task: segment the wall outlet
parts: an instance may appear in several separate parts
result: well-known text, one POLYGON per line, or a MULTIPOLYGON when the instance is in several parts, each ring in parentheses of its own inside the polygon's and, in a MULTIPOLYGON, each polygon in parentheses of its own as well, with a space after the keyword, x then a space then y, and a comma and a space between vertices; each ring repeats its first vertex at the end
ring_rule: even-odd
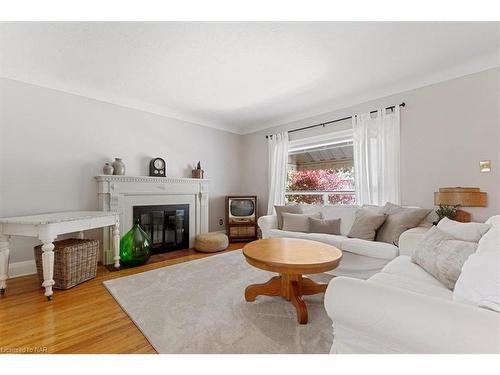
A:
POLYGON ((223 226, 224 225, 224 221, 221 217, 221 219, 219 219, 219 226, 223 226))

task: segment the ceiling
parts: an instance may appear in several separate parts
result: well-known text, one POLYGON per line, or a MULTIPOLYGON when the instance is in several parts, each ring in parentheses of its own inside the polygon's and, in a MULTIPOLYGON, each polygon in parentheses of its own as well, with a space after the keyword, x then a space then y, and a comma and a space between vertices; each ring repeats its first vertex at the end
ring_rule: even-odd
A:
POLYGON ((301 151, 290 152, 288 163, 291 164, 300 165, 332 161, 347 161, 353 159, 353 146, 351 142, 332 146, 325 146, 320 148, 301 151))
POLYGON ((0 76, 217 128, 242 134, 311 116, 409 89, 486 69, 499 65, 499 23, 428 23, 374 22, 234 23, 180 22, 142 23, 0 23, 0 76))

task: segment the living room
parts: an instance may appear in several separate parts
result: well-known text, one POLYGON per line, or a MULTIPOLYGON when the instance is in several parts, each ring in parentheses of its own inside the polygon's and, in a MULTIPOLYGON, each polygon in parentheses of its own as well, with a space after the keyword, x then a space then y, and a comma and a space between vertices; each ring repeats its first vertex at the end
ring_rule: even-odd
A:
POLYGON ((81 354, 500 354, 500 22, 494 21, 365 22, 361 21, 241 22, 112 22, 29 22, 22 18, 0 25, 0 353, 81 354))

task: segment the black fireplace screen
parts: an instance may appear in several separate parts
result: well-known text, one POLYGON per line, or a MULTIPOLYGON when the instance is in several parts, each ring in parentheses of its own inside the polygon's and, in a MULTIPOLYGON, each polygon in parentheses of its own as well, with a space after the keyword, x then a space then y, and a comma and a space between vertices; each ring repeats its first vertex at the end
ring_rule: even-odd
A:
POLYGON ((137 206, 133 206, 133 215, 134 221, 139 218, 141 227, 150 237, 153 242, 153 253, 160 253, 178 249, 182 249, 189 248, 189 204, 181 204, 179 205, 159 205, 137 206))

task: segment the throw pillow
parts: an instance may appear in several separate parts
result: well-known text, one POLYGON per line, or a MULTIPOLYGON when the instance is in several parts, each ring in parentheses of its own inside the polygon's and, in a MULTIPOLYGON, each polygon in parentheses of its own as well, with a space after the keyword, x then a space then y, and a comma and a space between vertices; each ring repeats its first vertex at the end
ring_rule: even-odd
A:
POLYGON ((465 241, 474 242, 478 242, 485 233, 490 229, 491 225, 483 223, 463 223, 451 220, 447 218, 442 218, 439 222, 437 226, 440 230, 451 235, 457 239, 465 241))
POLYGON ((302 232, 309 233, 309 219, 312 218, 320 219, 321 216, 320 213, 312 214, 301 214, 287 213, 283 213, 283 230, 287 231, 302 232))
MULTIPOLYGON (((477 252, 469 257, 463 266, 461 274, 455 286, 453 294, 453 299, 457 301, 491 309, 500 312, 500 251, 489 251, 481 253, 477 252)), ((496 245, 500 248, 500 242, 496 245)))
POLYGON ((278 229, 283 229, 283 219, 282 214, 286 212, 291 213, 303 213, 302 208, 298 205, 290 205, 288 206, 275 206, 275 209, 277 216, 278 229))
POLYGON ((386 203, 384 207, 383 213, 389 215, 383 225, 377 230, 376 241, 389 243, 394 245, 399 246, 399 238, 401 234, 407 230, 418 226, 432 210, 428 209, 412 207, 404 207, 390 203, 386 203))
MULTIPOLYGON (((500 312, 500 226, 492 226, 485 235, 481 237, 476 253, 470 256, 463 266, 461 274, 457 281, 453 294, 453 299, 457 301, 491 309, 500 312)), ((486 223, 494 223, 491 219, 486 223)))
POLYGON ((417 246, 411 258, 411 260, 444 284, 448 289, 453 289, 457 280, 460 275, 462 267, 469 256, 475 252, 477 248, 477 243, 458 240, 452 236, 442 231, 436 227, 432 227, 424 236, 417 246))
POLYGON ((365 239, 363 240, 373 241, 375 237, 377 229, 383 224, 386 219, 386 214, 375 214, 370 210, 362 208, 356 211, 354 222, 347 236, 347 237, 354 238, 365 239))
POLYGON ((317 219, 309 216, 309 232, 314 233, 322 233, 327 234, 340 235, 340 224, 341 220, 340 218, 334 219, 317 219))

